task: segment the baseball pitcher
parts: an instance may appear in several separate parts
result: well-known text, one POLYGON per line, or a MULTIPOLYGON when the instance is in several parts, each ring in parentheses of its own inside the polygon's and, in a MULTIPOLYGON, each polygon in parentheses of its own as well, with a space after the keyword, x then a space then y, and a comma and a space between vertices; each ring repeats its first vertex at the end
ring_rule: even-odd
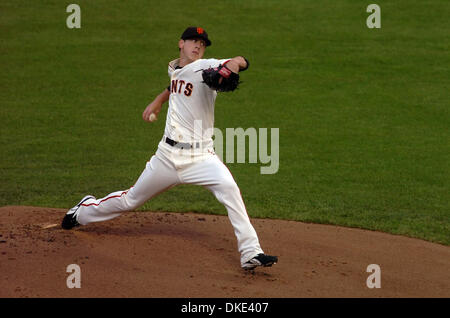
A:
POLYGON ((277 257, 264 254, 254 228, 251 223, 238 187, 230 171, 214 152, 212 136, 214 124, 214 106, 217 92, 226 92, 235 90, 239 84, 239 73, 249 68, 249 61, 241 56, 225 59, 202 59, 206 48, 211 45, 207 32, 199 27, 188 27, 183 33, 178 43, 180 57, 168 63, 168 71, 171 84, 147 106, 142 115, 144 120, 150 122, 156 120, 163 104, 169 101, 165 130, 156 152, 147 163, 144 170, 134 185, 128 189, 111 193, 103 198, 97 199, 91 195, 85 196, 78 204, 68 211, 62 222, 62 228, 69 229, 81 225, 112 219, 127 211, 132 211, 162 192, 178 184, 189 184, 200 185, 211 191, 226 208, 237 239, 241 268, 252 269, 258 266, 271 266, 278 261, 277 257))

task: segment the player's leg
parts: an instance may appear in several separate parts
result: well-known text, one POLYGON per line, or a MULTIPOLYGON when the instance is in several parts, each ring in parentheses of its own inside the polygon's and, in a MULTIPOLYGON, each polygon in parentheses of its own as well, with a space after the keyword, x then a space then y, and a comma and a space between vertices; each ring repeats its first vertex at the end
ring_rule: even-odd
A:
POLYGON ((85 225, 89 223, 108 220, 119 216, 122 212, 134 210, 156 195, 177 184, 179 180, 175 169, 155 155, 148 161, 144 170, 137 181, 134 186, 127 190, 114 192, 101 199, 89 199, 82 203, 77 212, 77 219, 78 223, 85 225))
POLYGON ((214 155, 204 161, 195 164, 190 167, 183 170, 180 174, 181 181, 185 183, 201 185, 209 189, 222 204, 226 207, 230 221, 234 229, 235 234, 237 238, 238 248, 241 255, 241 266, 259 254, 263 253, 255 230, 251 223, 248 215, 239 189, 231 173, 218 157, 214 155))

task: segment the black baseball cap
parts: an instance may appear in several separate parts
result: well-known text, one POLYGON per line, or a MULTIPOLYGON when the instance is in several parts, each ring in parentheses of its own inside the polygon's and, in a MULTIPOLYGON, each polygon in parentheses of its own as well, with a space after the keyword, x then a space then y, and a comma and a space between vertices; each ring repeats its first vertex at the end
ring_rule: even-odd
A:
POLYGON ((188 39, 199 38, 203 39, 206 43, 206 46, 210 46, 211 45, 211 41, 208 39, 208 35, 206 31, 203 28, 199 27, 188 27, 183 33, 180 38, 184 40, 188 39))

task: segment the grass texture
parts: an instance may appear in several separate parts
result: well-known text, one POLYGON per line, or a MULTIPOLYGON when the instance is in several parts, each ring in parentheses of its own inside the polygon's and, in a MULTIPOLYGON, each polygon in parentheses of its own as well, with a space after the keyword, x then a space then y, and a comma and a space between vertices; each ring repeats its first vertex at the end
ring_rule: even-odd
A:
MULTIPOLYGON (((240 188, 250 216, 332 224, 377 230, 450 244, 450 118, 449 113, 450 69, 450 27, 448 23, 450 1, 378 1, 381 11, 381 29, 369 29, 366 25, 368 2, 349 0, 268 1, 264 0, 210 2, 200 1, 131 1, 81 0, 81 29, 67 29, 66 24, 68 2, 52 0, 32 1, 9 1, 0 2, 0 116, 1 151, 0 168, 0 205, 30 205, 69 208, 87 193, 100 197, 132 186, 156 148, 163 132, 167 104, 156 123, 150 124, 141 120, 141 113, 148 103, 168 85, 167 63, 178 56, 177 41, 185 27, 198 24, 207 30, 213 43, 204 56, 222 58, 244 55, 251 63, 249 70, 241 74, 242 84, 238 91, 217 96, 215 125, 219 128, 279 128, 279 172, 269 175, 260 174, 261 163, 228 163, 240 188)), ((206 190, 200 187, 183 185, 172 189, 146 203, 140 210, 181 211, 226 214, 225 208, 206 190)))

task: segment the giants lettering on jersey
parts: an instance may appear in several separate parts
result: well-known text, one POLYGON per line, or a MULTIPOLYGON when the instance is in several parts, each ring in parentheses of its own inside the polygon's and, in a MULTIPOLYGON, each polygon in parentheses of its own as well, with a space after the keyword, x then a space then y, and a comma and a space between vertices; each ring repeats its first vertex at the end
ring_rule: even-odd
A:
POLYGON ((187 97, 191 96, 193 89, 193 84, 188 82, 186 84, 184 80, 172 80, 171 87, 171 93, 181 93, 183 92, 187 97), (184 87, 184 91, 183 89, 184 87))

